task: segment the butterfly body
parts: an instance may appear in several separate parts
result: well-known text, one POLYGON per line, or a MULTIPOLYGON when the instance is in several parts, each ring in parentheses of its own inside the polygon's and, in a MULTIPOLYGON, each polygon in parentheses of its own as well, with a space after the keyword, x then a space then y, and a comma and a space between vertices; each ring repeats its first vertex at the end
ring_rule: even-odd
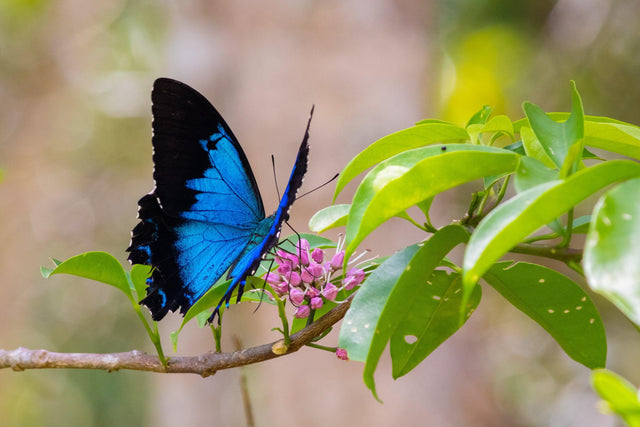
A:
POLYGON ((282 224, 289 218, 289 210, 306 172, 308 153, 308 126, 286 189, 275 213, 267 217, 257 185, 247 159, 237 140, 218 112, 201 94, 183 83, 164 78, 156 80, 152 93, 153 127, 154 190, 140 199, 138 217, 140 221, 132 232, 129 260, 134 264, 144 264, 154 266, 148 281, 147 296, 140 302, 150 308, 154 320, 162 319, 169 311, 179 310, 184 314, 227 271, 232 282, 212 316, 216 315, 223 301, 228 304, 234 290, 238 287, 238 301, 242 293, 246 278, 255 272, 265 254, 277 244, 282 224))

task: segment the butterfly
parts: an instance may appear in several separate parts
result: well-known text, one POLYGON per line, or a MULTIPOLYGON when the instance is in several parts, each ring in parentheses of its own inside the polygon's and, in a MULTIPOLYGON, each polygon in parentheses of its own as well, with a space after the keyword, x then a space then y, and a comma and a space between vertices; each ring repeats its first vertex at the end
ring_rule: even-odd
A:
POLYGON ((241 298, 247 277, 254 274, 263 258, 278 242, 282 224, 289 219, 289 211, 307 170, 309 129, 313 108, 285 191, 274 214, 267 217, 256 181, 246 156, 234 135, 219 113, 204 96, 184 83, 166 78, 159 78, 154 83, 152 92, 153 134, 152 138, 155 188, 138 201, 138 223, 132 231, 128 258, 131 263, 153 266, 147 281, 147 296, 139 302, 150 308, 153 320, 160 320, 170 311, 180 310, 183 315, 228 271, 227 278, 232 280, 209 320, 213 321, 223 303, 228 306, 234 290, 238 288, 237 301, 241 298))

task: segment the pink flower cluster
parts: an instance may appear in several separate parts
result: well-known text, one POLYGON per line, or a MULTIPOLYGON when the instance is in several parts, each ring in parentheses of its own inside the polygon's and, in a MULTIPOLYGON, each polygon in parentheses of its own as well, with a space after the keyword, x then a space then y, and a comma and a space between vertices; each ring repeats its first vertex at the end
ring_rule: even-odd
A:
POLYGON ((335 301, 338 293, 341 289, 350 290, 362 283, 365 277, 365 272, 358 268, 352 268, 346 274, 339 287, 330 281, 334 275, 342 270, 345 254, 343 250, 338 250, 331 260, 324 261, 325 251, 319 248, 311 250, 309 243, 306 239, 302 239, 296 245, 296 253, 292 254, 278 249, 276 259, 278 266, 275 272, 270 272, 265 275, 265 279, 279 297, 287 296, 296 309, 294 316, 298 318, 305 318, 309 316, 311 309, 318 309, 322 307, 325 300, 335 301))

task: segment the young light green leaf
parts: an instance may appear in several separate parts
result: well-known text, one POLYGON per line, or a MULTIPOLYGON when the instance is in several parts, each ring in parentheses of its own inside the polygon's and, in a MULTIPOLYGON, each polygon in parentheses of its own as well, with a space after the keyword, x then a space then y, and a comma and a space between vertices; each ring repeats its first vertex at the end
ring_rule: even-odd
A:
POLYGON ((581 98, 576 89, 575 83, 571 81, 572 103, 572 112, 568 119, 563 123, 558 123, 548 117, 540 107, 528 102, 523 103, 523 108, 529 120, 530 126, 547 155, 552 159, 558 168, 562 167, 570 147, 584 137, 584 115, 581 98))
MULTIPOLYGON (((492 133, 498 135, 498 136, 503 134, 509 136, 513 142, 514 136, 512 122, 506 115, 499 115, 492 118, 487 122, 482 124, 472 124, 467 126, 467 131, 472 144, 477 144, 482 143, 479 138, 480 134, 485 133, 492 133)), ((491 142, 493 142, 493 138, 491 142)))
POLYGON ((467 182, 486 176, 515 171, 521 156, 510 151, 498 148, 460 144, 448 144, 444 152, 440 146, 424 147, 399 154, 375 167, 364 179, 356 191, 350 211, 346 231, 347 246, 345 260, 354 252, 360 242, 376 228, 390 218, 415 205, 446 190, 467 182))
POLYGON ((309 229, 314 232, 319 233, 326 231, 326 230, 346 225, 348 214, 350 208, 350 204, 340 204, 329 206, 317 212, 312 217, 309 222, 309 229))
POLYGON ((136 300, 138 301, 146 296, 146 290, 147 286, 146 279, 150 276, 152 268, 150 266, 138 264, 134 264, 131 270, 130 277, 135 290, 137 296, 136 300))
POLYGON ((552 336, 571 358, 591 369, 605 367, 607 345, 604 327, 596 307, 586 293, 574 282, 565 276, 550 269, 539 265, 522 262, 515 263, 508 261, 494 264, 482 277, 488 283, 513 305, 541 326, 552 336))
POLYGON ((445 123, 435 123, 431 122, 419 125, 388 135, 373 143, 351 160, 339 176, 334 195, 334 201, 345 186, 355 177, 367 169, 399 153, 437 143, 447 143, 453 141, 465 141, 468 137, 467 131, 456 125, 445 123))
POLYGON ((486 123, 493 110, 493 108, 488 105, 484 105, 481 109, 474 114, 469 120, 466 125, 466 127, 477 124, 482 124, 486 123))
POLYGON ((628 317, 636 324, 640 326, 640 261, 640 206, 640 179, 635 179, 620 184, 604 194, 595 207, 585 246, 583 262, 585 274, 590 287, 610 300, 628 317))
MULTIPOLYGON (((435 270, 430 278, 414 284, 416 288, 410 300, 406 300, 405 310, 406 314, 395 330, 390 340, 390 351, 392 360, 393 378, 396 379, 408 373, 414 368, 441 344, 461 327, 458 321, 462 300, 462 282, 459 274, 450 274, 444 271, 435 270)), ((465 309, 466 319, 470 316, 480 302, 481 294, 481 288, 477 286, 465 309)))
POLYGON ((585 145, 621 154, 636 159, 640 159, 640 128, 636 126, 626 124, 612 123, 585 122, 585 145))
POLYGON ((441 229, 420 247, 417 245, 411 246, 393 255, 380 265, 365 281, 356 295, 341 327, 339 346, 347 350, 350 360, 366 361, 363 375, 365 383, 377 399, 373 375, 379 359, 386 345, 397 326, 407 314, 406 306, 408 301, 413 301, 420 290, 419 284, 427 280, 443 258, 454 247, 468 239, 468 234, 463 227, 452 225, 441 229))
POLYGON ((117 288, 124 292, 128 297, 132 298, 132 294, 125 271, 119 261, 111 255, 105 252, 88 252, 73 257, 63 262, 50 272, 50 275, 57 274, 69 274, 89 279, 108 284, 117 288))
POLYGON ((538 140, 536 136, 530 127, 522 127, 520 133, 521 138, 523 146, 527 156, 535 159, 540 161, 547 167, 553 169, 557 168, 553 161, 546 152, 538 140))
MULTIPOLYGON (((588 123, 610 123, 626 125, 631 126, 636 126, 629 123, 607 117, 584 115, 585 124, 588 123)), ((569 118, 570 114, 569 112, 550 112, 546 113, 549 118, 557 122, 564 122, 569 118)), ((514 132, 520 134, 522 127, 530 127, 529 119, 526 117, 513 122, 514 132)))
POLYGON ((608 410, 620 416, 629 427, 640 427, 640 402, 638 398, 638 390, 627 380, 611 371, 604 369, 598 369, 593 372, 591 378, 592 386, 607 406, 608 410))
POLYGON ((541 184, 558 179, 558 172, 545 166, 543 163, 535 158, 526 156, 522 158, 515 175, 514 184, 516 191, 520 193, 541 184))
POLYGON ((640 176, 640 164, 626 160, 614 160, 581 170, 564 180, 553 181, 537 186, 518 194, 489 213, 478 226, 472 236, 466 249, 463 266, 464 270, 463 278, 465 294, 468 296, 479 279, 489 268, 496 261, 513 247, 536 230, 560 216, 592 194, 613 183, 640 176))

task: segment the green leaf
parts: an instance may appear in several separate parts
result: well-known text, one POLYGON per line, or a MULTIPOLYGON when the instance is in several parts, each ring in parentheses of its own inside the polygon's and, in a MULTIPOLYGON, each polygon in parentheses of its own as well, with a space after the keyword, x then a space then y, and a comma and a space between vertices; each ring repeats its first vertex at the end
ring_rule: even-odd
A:
POLYGON ((378 400, 373 377, 379 359, 388 341, 398 325, 407 314, 406 303, 416 298, 416 293, 422 289, 419 285, 427 280, 443 258, 452 248, 468 239, 468 234, 464 228, 456 225, 450 225, 442 228, 421 246, 413 245, 393 255, 380 265, 365 281, 356 295, 343 321, 340 333, 339 346, 347 350, 350 360, 366 361, 363 377, 366 385, 378 400))
POLYGON ((607 123, 585 122, 585 145, 621 154, 636 159, 640 159, 640 128, 636 126, 617 123, 607 123))
POLYGON ((640 244, 640 179, 635 179, 620 184, 604 194, 595 206, 591 223, 585 245, 583 264, 589 286, 612 302, 637 325, 640 325, 640 244))
POLYGON ((538 140, 536 136, 533 131, 530 127, 522 127, 520 134, 526 155, 530 157, 540 161, 547 167, 553 169, 557 168, 553 161, 548 155, 538 140))
POLYGON ((472 116, 467 123, 466 127, 477 124, 482 124, 486 123, 493 110, 493 108, 488 105, 484 105, 481 109, 472 116))
POLYGON ((399 153, 437 143, 464 140, 468 138, 467 132, 462 128, 453 124, 441 123, 428 123, 419 125, 388 135, 373 143, 351 160, 339 176, 334 195, 334 201, 345 186, 358 175, 367 169, 399 153))
MULTIPOLYGON (((609 123, 626 125, 631 126, 635 126, 628 123, 607 117, 584 115, 585 125, 588 123, 609 123)), ((566 121, 569 117, 571 113, 565 112, 550 112, 546 113, 549 118, 557 122, 562 122, 566 121)), ((530 127, 529 119, 525 117, 517 121, 513 122, 514 132, 519 133, 523 127, 530 127)))
POLYGON ((119 289, 132 299, 132 295, 126 273, 119 261, 111 255, 105 252, 88 252, 73 257, 63 262, 50 272, 50 275, 57 274, 68 274, 85 278, 108 284, 119 289))
POLYGON ((518 194, 493 210, 482 220, 471 237, 466 249, 463 263, 464 271, 463 278, 465 293, 468 296, 479 279, 497 260, 522 240, 541 227, 557 218, 586 198, 605 187, 616 182, 640 176, 640 164, 626 160, 612 160, 577 172, 564 180, 553 181, 537 186, 518 194))
POLYGON ((147 285, 146 280, 150 275, 152 270, 151 266, 138 264, 133 264, 130 275, 132 283, 134 287, 137 296, 136 301, 139 301, 146 296, 146 291, 147 285))
POLYGON ((604 327, 596 307, 586 293, 575 283, 567 277, 548 268, 531 263, 506 261, 494 264, 483 276, 486 281, 513 305, 541 326, 552 336, 571 358, 591 369, 605 366, 607 349, 607 345, 604 327))
POLYGON ((317 212, 309 221, 309 229, 314 232, 320 233, 333 228, 346 225, 348 213, 350 208, 350 204, 339 204, 327 207, 317 212))
MULTIPOLYGON (((417 287, 413 290, 411 299, 405 301, 405 308, 406 314, 397 327, 390 340, 390 348, 394 380, 406 374, 414 368, 441 344, 458 330, 460 326, 458 320, 462 302, 462 285, 460 275, 436 270, 428 280, 422 280, 413 284, 417 287)), ((479 304, 481 296, 481 288, 477 286, 465 310, 466 316, 469 317, 479 304)))
POLYGON ((376 228, 390 218, 423 201, 453 187, 486 176, 515 171, 521 156, 510 151, 498 148, 460 144, 449 144, 443 152, 439 146, 426 147, 402 153, 376 166, 363 180, 357 190, 352 203, 346 229, 346 239, 347 243, 345 261, 353 253, 361 241, 376 228))
POLYGON ((581 98, 576 89, 574 81, 571 82, 572 102, 572 112, 568 119, 563 123, 558 123, 548 117, 540 107, 528 102, 523 103, 523 108, 529 120, 530 126, 546 153, 553 161, 558 168, 562 167, 570 147, 584 137, 584 116, 581 98))
POLYGON ((521 160, 515 175, 514 186, 517 192, 520 193, 529 189, 548 182, 553 181, 558 179, 558 172, 545 166, 542 162, 532 157, 523 157, 521 160))
POLYGON ((479 138, 480 134, 485 133, 492 133, 497 134, 491 139, 492 144, 496 135, 499 136, 503 134, 509 136, 513 141, 514 134, 511 120, 506 115, 499 115, 490 119, 487 123, 481 124, 472 124, 467 126, 467 131, 472 144, 477 144, 482 143, 479 138))
POLYGON ((620 416, 629 427, 640 427, 640 402, 638 398, 638 392, 632 384, 622 377, 606 369, 599 369, 592 373, 591 380, 593 388, 604 401, 608 410, 620 416))

